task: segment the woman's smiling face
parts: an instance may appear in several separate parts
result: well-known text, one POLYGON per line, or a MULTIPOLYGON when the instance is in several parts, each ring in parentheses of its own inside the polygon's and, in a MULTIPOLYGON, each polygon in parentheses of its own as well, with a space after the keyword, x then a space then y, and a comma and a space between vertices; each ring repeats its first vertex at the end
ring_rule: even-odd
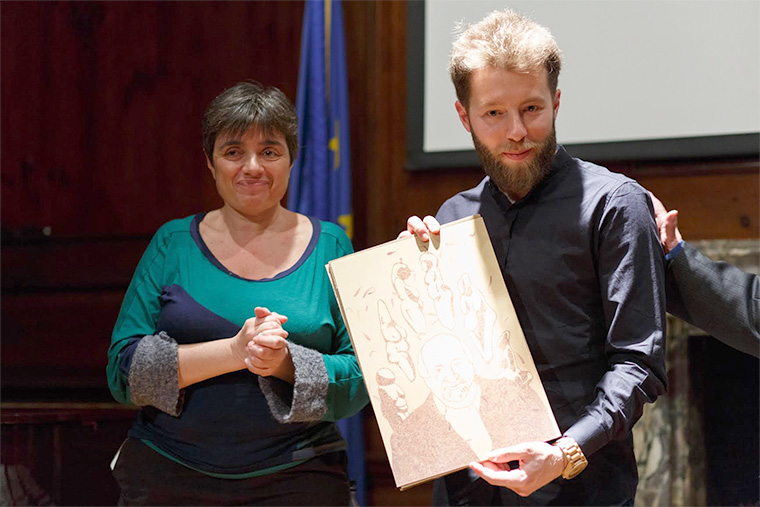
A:
POLYGON ((226 205, 247 216, 257 215, 278 206, 286 193, 292 164, 284 135, 276 130, 266 132, 253 125, 241 134, 222 133, 215 140, 212 160, 207 160, 207 164, 215 180, 218 193, 226 205))

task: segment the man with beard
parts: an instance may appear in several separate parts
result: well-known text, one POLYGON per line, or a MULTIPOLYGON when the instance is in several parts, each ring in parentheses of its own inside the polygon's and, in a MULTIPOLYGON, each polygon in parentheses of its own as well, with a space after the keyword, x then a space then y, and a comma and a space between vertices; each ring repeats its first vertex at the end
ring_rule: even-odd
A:
POLYGON ((410 217, 405 234, 416 233, 423 241, 440 232, 438 225, 477 213, 482 215, 541 380, 563 436, 555 442, 531 442, 492 451, 487 461, 471 464, 470 469, 447 476, 434 485, 435 505, 632 505, 638 483, 631 430, 645 404, 665 392, 664 343, 664 262, 648 193, 632 180, 571 156, 555 141, 555 121, 561 99, 557 85, 561 62, 560 51, 548 30, 509 10, 494 13, 462 32, 454 44, 449 69, 457 94, 456 110, 463 125, 470 133, 487 177, 476 187, 456 195, 443 204, 436 217, 410 217))

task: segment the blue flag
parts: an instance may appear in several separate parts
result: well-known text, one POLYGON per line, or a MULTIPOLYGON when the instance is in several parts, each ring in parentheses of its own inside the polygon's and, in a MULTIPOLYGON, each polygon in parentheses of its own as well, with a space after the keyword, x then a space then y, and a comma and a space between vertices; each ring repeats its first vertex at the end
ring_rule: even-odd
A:
POLYGON ((353 220, 351 201, 351 182, 347 79, 342 9, 341 0, 306 0, 305 5, 296 107, 298 112, 300 150, 292 171, 289 192, 288 206, 291 210, 341 224, 351 239, 353 234, 353 220))
MULTIPOLYGON (((297 212, 340 224, 346 231, 349 238, 353 237, 347 79, 342 8, 341 0, 307 0, 305 4, 296 106, 299 120, 299 140, 301 147, 293 167, 289 187, 288 208, 297 212)), ((348 476, 356 485, 356 497, 359 505, 366 505, 364 450, 361 413, 337 423, 348 444, 348 476)))

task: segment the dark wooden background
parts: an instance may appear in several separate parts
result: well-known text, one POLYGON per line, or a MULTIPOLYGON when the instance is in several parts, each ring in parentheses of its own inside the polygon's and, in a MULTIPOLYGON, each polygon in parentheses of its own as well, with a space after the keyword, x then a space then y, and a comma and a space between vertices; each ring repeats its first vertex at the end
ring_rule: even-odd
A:
MULTIPOLYGON (((249 77, 280 88, 295 101, 303 2, 1 2, 1 72, 2 340, 3 464, 31 465, 38 481, 60 505, 94 505, 115 502, 115 486, 107 470, 107 462, 123 438, 134 413, 111 406, 104 375, 106 351, 123 292, 150 236, 164 221, 220 205, 201 148, 200 118, 208 102, 224 88, 249 77)), ((394 238, 410 214, 432 214, 447 197, 478 182, 482 176, 478 168, 417 172, 405 171, 406 2, 394 1, 349 1, 344 3, 348 55, 356 249, 361 249, 394 238)), ((755 159, 609 164, 635 178, 657 194, 669 208, 679 208, 682 233, 689 239, 758 237, 758 163, 755 159)), ((428 484, 403 493, 396 492, 371 409, 365 410, 370 505, 427 505, 430 501, 428 484)))

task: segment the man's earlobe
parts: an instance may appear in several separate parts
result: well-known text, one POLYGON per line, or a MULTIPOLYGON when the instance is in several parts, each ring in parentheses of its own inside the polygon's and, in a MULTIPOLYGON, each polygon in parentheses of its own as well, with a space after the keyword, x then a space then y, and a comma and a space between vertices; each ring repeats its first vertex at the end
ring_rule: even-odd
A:
POLYGON ((460 120, 465 129, 469 132, 471 132, 471 129, 468 115, 467 110, 463 104, 458 100, 455 103, 455 107, 457 111, 460 120))

